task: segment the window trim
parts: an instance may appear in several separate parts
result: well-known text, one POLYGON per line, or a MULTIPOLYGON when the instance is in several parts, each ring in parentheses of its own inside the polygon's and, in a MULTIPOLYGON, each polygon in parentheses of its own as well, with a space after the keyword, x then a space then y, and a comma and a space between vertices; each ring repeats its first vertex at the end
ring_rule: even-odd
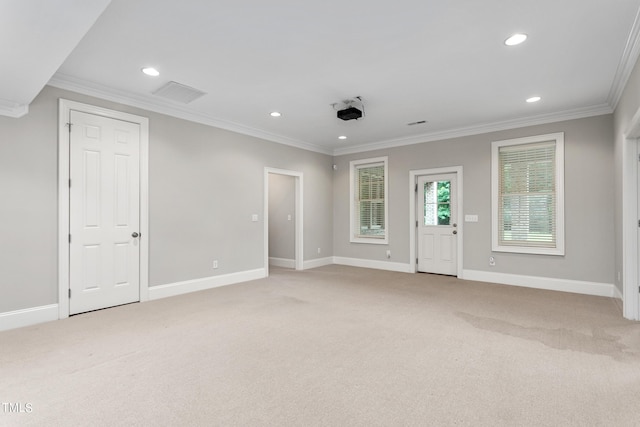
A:
POLYGON ((349 205, 350 215, 350 243, 380 244, 388 244, 389 232, 388 209, 388 156, 357 160, 350 161, 350 172, 349 176, 350 182, 350 201, 349 205), (384 226, 385 232, 384 237, 368 236, 361 236, 358 232, 359 228, 356 223, 359 219, 360 215, 356 210, 356 199, 357 191, 355 181, 355 174, 358 167, 366 165, 375 165, 378 164, 383 164, 384 168, 384 226))
POLYGON ((564 173, 564 132, 554 133, 492 142, 491 164, 492 210, 492 251, 500 252, 565 256, 565 248, 564 173), (555 140, 555 151, 556 213, 556 246, 552 248, 510 245, 500 245, 499 240, 499 190, 500 171, 499 160, 499 151, 500 147, 546 142, 555 140))

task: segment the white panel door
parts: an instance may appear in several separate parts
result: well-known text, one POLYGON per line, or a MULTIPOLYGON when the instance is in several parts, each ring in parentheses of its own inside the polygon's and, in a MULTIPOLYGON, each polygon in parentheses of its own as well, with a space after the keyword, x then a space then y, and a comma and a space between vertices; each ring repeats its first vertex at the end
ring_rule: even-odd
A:
POLYGON ((451 275, 457 275, 457 225, 455 197, 456 185, 456 174, 435 175, 419 176, 417 184, 417 234, 418 272, 424 272, 451 275))
POLYGON ((74 314, 139 301, 140 290, 139 279, 140 178, 139 173, 140 125, 72 110, 70 114, 70 281, 70 314, 74 314))

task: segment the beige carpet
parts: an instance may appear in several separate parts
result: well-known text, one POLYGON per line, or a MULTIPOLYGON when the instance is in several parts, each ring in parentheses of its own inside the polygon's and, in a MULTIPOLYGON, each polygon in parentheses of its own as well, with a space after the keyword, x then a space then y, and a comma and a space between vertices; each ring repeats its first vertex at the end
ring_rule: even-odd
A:
POLYGON ((0 333, 0 400, 5 403, 29 404, 30 412, 14 413, 0 406, 0 425, 81 426, 505 426, 640 426, 640 324, 624 320, 612 299, 463 281, 448 277, 420 274, 414 275, 336 266, 330 266, 302 272, 274 269, 270 278, 141 304, 135 304, 84 314, 60 321, 0 333))

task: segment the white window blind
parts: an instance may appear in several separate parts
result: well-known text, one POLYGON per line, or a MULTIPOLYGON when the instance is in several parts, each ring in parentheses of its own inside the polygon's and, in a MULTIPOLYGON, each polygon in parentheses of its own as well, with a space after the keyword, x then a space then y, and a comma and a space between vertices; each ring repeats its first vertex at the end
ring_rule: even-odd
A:
POLYGON ((499 165, 500 171, 499 194, 500 198, 498 220, 499 244, 504 245, 547 247, 555 248, 556 244, 556 208, 555 203, 556 197, 555 174, 555 141, 502 147, 499 151, 499 165))
POLYGON ((362 243, 387 243, 387 157, 381 158, 352 161, 350 173, 351 179, 351 241, 362 243))
POLYGON ((494 173, 493 177, 494 197, 494 229, 493 250, 534 253, 564 254, 563 154, 563 134, 552 134, 494 143, 494 173))
POLYGON ((357 175, 358 196, 356 202, 357 205, 356 210, 359 214, 359 236, 384 237, 385 231, 385 209, 384 166, 382 163, 377 165, 356 167, 357 175))

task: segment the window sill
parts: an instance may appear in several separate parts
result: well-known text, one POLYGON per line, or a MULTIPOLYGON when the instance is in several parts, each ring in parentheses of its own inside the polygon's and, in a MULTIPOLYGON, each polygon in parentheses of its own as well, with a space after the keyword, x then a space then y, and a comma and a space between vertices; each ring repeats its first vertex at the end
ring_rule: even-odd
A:
POLYGON ((512 246, 501 246, 495 245, 491 248, 493 252, 518 253, 527 254, 546 255, 563 256, 565 255, 564 248, 540 248, 534 247, 512 246))
POLYGON ((362 237, 352 237, 350 240, 351 243, 370 244, 375 244, 379 245, 384 244, 388 244, 388 238, 386 237, 382 238, 376 237, 368 237, 370 238, 362 237))

